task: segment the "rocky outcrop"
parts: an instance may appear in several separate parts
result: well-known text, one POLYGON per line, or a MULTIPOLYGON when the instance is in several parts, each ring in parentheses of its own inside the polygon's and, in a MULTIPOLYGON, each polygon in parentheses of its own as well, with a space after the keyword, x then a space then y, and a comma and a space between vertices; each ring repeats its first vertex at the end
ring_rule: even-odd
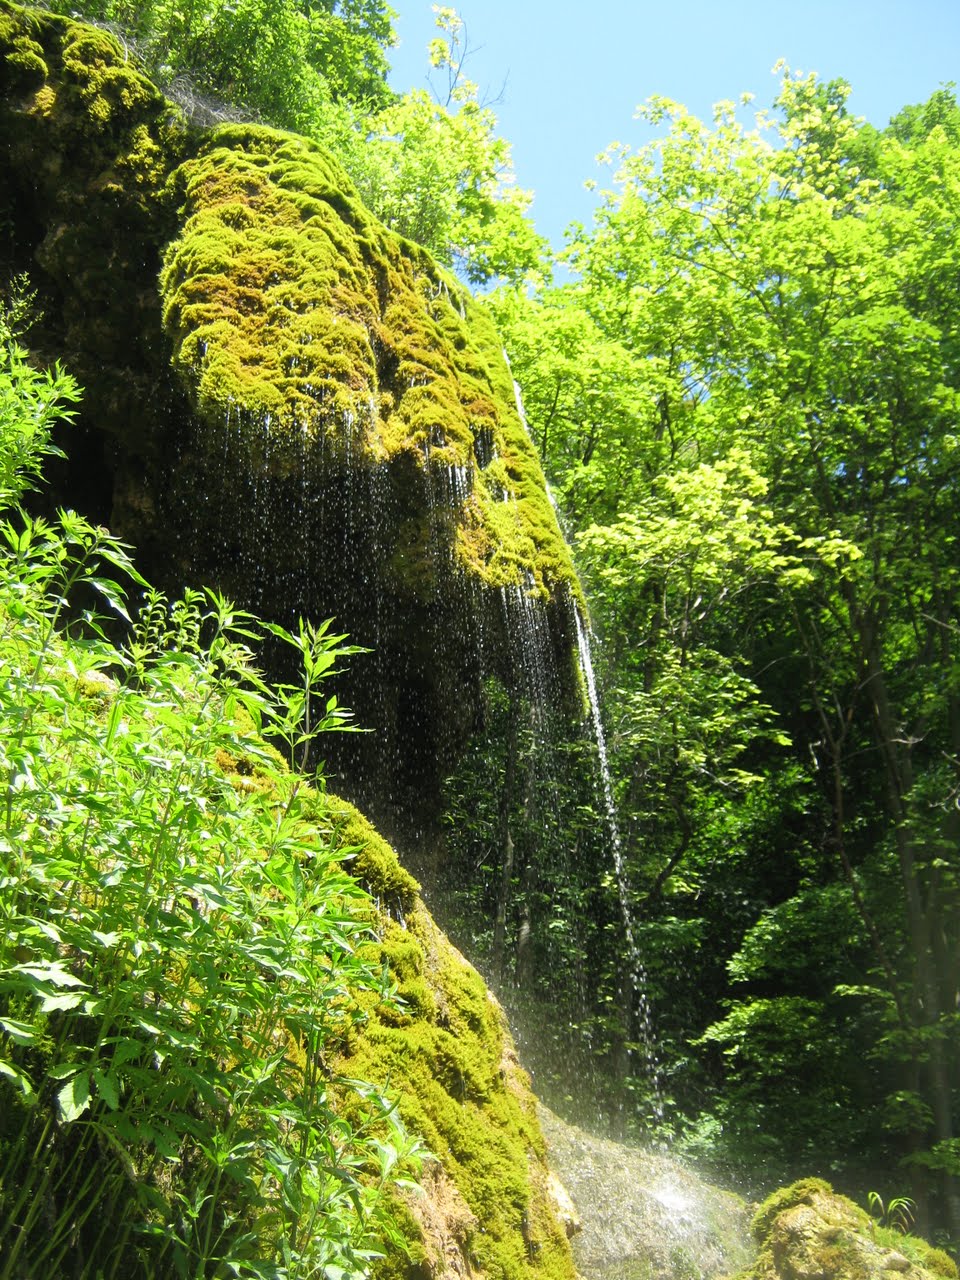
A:
POLYGON ((577 699, 573 606, 580 592, 494 328, 481 307, 419 248, 390 234, 366 211, 338 164, 305 139, 249 123, 196 128, 145 79, 109 33, 2 1, 0 7, 1 267, 29 272, 44 316, 31 342, 64 359, 86 391, 57 495, 133 542, 146 575, 168 589, 202 582, 286 625, 298 616, 331 617, 371 654, 356 659, 340 694, 375 736, 343 738, 335 763, 343 787, 391 831, 403 834, 403 814, 427 826, 438 804, 439 781, 472 728, 483 680, 492 673, 520 692, 577 699))
POLYGON ((958 1269, 948 1255, 919 1239, 881 1227, 849 1199, 835 1193, 825 1181, 812 1178, 798 1182, 770 1196, 757 1213, 752 1227, 760 1249, 755 1266, 737 1276, 737 1280, 924 1280, 956 1279, 958 1269))

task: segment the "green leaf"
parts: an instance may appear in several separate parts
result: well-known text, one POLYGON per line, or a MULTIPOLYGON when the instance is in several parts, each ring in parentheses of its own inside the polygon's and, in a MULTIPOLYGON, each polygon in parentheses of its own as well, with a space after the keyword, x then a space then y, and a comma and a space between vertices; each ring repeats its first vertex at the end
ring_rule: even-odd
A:
POLYGON ((70 1010, 84 1003, 84 997, 81 993, 73 992, 69 992, 61 994, 45 994, 41 996, 39 1009, 43 1013, 70 1010))
POLYGON ((0 1059, 0 1076, 4 1076, 12 1080, 20 1090, 26 1100, 33 1102, 36 1096, 34 1088, 28 1076, 21 1070, 4 1059, 0 1059))
POLYGON ((17 1043, 23 1045, 29 1045, 37 1042, 38 1034, 36 1029, 32 1024, 8 1018, 0 1018, 0 1027, 17 1043))
POLYGON ((96 1086, 97 1092, 111 1111, 115 1111, 119 1105, 119 1083, 116 1077, 111 1073, 106 1074, 95 1067, 92 1072, 93 1079, 96 1086))
POLYGON ((91 1097, 91 1081, 89 1072, 83 1071, 73 1077, 56 1094, 58 1110, 64 1123, 71 1123, 80 1117, 89 1108, 91 1097))
POLYGON ((32 978, 38 982, 49 983, 57 987, 74 987, 86 989, 87 985, 68 970, 61 964, 54 962, 43 964, 36 964, 28 963, 15 966, 9 971, 20 973, 32 978))

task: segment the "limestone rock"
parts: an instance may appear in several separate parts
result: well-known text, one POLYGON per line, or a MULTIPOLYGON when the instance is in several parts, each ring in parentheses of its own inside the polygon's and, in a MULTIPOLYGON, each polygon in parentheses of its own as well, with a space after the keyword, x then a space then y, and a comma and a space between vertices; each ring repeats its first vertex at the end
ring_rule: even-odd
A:
POLYGON ((581 1274, 595 1280, 671 1280, 691 1276, 706 1280, 743 1265, 752 1252, 748 1236, 748 1216, 745 1204, 732 1194, 707 1184, 669 1157, 591 1134, 565 1122, 541 1106, 541 1124, 547 1140, 549 1160, 572 1199, 582 1229, 571 1241, 574 1258, 581 1274))
POLYGON ((957 1268, 945 1253, 914 1237, 899 1235, 880 1226, 849 1199, 835 1193, 826 1182, 811 1177, 773 1194, 761 1207, 754 1220, 754 1233, 761 1248, 754 1267, 742 1273, 737 1280, 889 1280, 896 1275, 911 1280, 933 1280, 957 1277, 957 1268))
POLYGON ((558 1219, 563 1227, 568 1238, 571 1238, 582 1230, 583 1224, 571 1197, 556 1173, 551 1170, 548 1175, 547 1184, 547 1191, 556 1212, 558 1219))

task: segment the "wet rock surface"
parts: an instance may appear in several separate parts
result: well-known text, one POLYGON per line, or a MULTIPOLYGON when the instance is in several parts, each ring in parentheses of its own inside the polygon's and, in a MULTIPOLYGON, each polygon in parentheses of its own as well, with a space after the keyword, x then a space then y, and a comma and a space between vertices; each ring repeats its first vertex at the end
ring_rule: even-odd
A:
POLYGON ((571 1242, 578 1271, 588 1280, 697 1280, 733 1274, 749 1264, 753 1251, 749 1235, 750 1215, 744 1202, 733 1194, 708 1184, 671 1158, 593 1135, 568 1124, 542 1106, 539 1119, 548 1144, 548 1160, 572 1199, 581 1225, 571 1242))

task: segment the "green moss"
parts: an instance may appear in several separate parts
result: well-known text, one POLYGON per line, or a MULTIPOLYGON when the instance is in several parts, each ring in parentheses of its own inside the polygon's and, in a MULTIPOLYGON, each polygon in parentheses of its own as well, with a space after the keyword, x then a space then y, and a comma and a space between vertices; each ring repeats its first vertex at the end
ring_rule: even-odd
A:
POLYGON ((956 1263, 944 1250, 927 1245, 926 1242, 921 1241, 923 1248, 921 1252, 922 1262, 926 1269, 934 1275, 944 1277, 948 1280, 957 1280, 958 1270, 956 1263))
POLYGON ((393 849, 376 831, 355 807, 335 796, 327 795, 324 799, 327 820, 331 825, 340 846, 353 850, 348 864, 352 873, 375 898, 382 901, 387 910, 398 908, 403 912, 414 905, 420 886, 413 876, 402 867, 393 849))
POLYGON ((183 158, 188 136, 168 102, 136 69, 112 35, 83 24, 0 0, 0 220, 13 232, 5 239, 3 270, 27 270, 40 294, 41 321, 31 333, 41 355, 46 350, 64 361, 85 388, 84 407, 99 430, 123 436, 136 426, 136 448, 143 448, 151 434, 151 415, 143 409, 157 400, 157 365, 163 357, 156 286, 160 249, 176 228, 176 201, 169 179, 183 158))
POLYGON ((773 1193, 761 1204, 751 1223, 752 1234, 759 1243, 765 1240, 776 1217, 785 1210, 801 1204, 811 1203, 818 1194, 832 1195, 832 1189, 829 1183, 820 1178, 805 1178, 797 1181, 773 1193))
MULTIPOLYGON (((282 469, 285 450, 303 449, 302 440, 321 441, 328 455, 350 458, 352 465, 371 467, 405 459, 441 494, 455 469, 470 489, 461 509, 451 512, 449 535, 458 564, 487 586, 522 585, 546 599, 564 585, 579 593, 569 554, 552 511, 539 462, 520 420, 499 338, 484 311, 421 251, 389 233, 364 209, 344 173, 321 149, 303 139, 263 127, 230 124, 213 131, 177 174, 183 200, 183 230, 168 250, 161 280, 164 326, 173 343, 174 361, 216 450, 223 431, 247 430, 247 448, 255 459, 282 469)), ((394 572, 418 574, 416 554, 394 559, 394 572)))
MULTIPOLYGON (((383 1008, 370 1009, 368 1024, 351 1040, 342 1065, 347 1074, 389 1081, 406 1124, 420 1136, 457 1188, 472 1216, 463 1245, 472 1265, 491 1277, 573 1277, 567 1242, 548 1203, 544 1183, 544 1150, 529 1084, 513 1057, 501 1012, 481 980, 440 933, 421 905, 407 916, 406 927, 389 924, 379 945, 379 959, 387 964, 402 996, 411 989, 428 991, 404 1019, 383 1008)), ((399 1262, 392 1256, 383 1274, 395 1275, 399 1262)), ((414 1274, 415 1264, 400 1263, 402 1273, 414 1274)))

